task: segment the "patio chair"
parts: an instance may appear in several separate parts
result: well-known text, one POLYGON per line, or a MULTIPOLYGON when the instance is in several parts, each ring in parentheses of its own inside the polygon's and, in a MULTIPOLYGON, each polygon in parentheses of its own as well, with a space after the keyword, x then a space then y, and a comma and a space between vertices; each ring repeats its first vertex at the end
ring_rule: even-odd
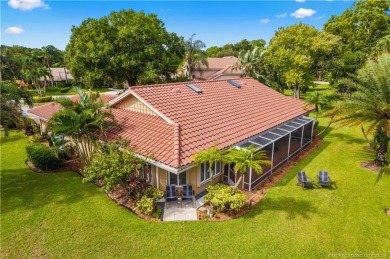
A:
POLYGON ((167 207, 168 202, 175 201, 176 201, 177 204, 178 199, 177 195, 176 186, 174 185, 168 185, 166 186, 165 199, 165 205, 166 209, 167 207))
POLYGON ((193 189, 191 185, 183 185, 183 190, 182 201, 191 201, 192 203, 193 208, 195 205, 195 197, 193 189))
POLYGON ((314 182, 311 178, 307 177, 304 171, 299 171, 297 175, 298 182, 297 184, 302 186, 303 189, 305 189, 305 187, 309 187, 312 188, 314 184, 314 182))
POLYGON ((332 183, 331 179, 327 171, 319 171, 318 176, 318 184, 323 187, 329 187, 333 184, 332 183))

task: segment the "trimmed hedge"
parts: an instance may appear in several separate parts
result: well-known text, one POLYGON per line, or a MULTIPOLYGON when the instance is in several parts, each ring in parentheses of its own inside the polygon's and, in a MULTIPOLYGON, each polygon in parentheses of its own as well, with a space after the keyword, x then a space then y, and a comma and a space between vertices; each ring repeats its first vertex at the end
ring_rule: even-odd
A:
POLYGON ((41 143, 33 143, 26 146, 27 155, 29 160, 38 168, 44 170, 52 170, 60 168, 62 164, 62 162, 55 154, 54 150, 41 143))
POLYGON ((42 97, 33 97, 34 103, 50 102, 53 100, 52 96, 46 96, 42 97))

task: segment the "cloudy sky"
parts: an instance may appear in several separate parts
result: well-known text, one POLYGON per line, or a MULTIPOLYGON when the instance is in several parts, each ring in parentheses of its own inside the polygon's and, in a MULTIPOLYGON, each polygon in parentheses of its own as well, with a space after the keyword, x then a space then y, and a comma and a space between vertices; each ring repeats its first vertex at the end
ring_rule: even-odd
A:
POLYGON ((235 43, 243 39, 263 39, 268 42, 278 28, 302 22, 322 29, 324 23, 334 14, 339 15, 347 8, 352 7, 352 1, 344 0, 332 0, 314 1, 310 0, 258 1, 130 1, 55 1, 33 0, 1 0, 1 44, 10 45, 20 45, 30 47, 41 47, 51 44, 63 50, 69 41, 72 25, 77 26, 85 19, 90 17, 97 18, 108 15, 110 12, 125 9, 143 10, 147 13, 155 13, 165 23, 166 29, 186 38, 196 32, 197 38, 203 40, 207 46, 221 46, 227 43, 235 43))

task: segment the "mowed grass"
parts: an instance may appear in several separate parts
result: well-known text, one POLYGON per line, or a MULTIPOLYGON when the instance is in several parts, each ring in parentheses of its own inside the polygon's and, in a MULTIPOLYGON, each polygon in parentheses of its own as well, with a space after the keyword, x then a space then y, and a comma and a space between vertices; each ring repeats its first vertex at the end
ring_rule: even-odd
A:
POLYGON ((384 207, 390 207, 390 179, 385 179, 375 185, 376 173, 361 168, 359 163, 373 158, 373 154, 363 151, 365 144, 358 129, 341 128, 331 130, 324 139, 324 143, 304 160, 296 165, 277 185, 270 189, 265 198, 248 214, 238 219, 225 222, 146 222, 111 201, 100 189, 92 184, 83 183, 77 174, 70 172, 50 174, 38 174, 27 169, 24 163, 26 156, 24 147, 28 140, 19 133, 12 132, 10 138, 1 142, 1 258, 39 257, 62 258, 66 257, 93 258, 266 258, 320 258, 327 257, 331 254, 390 254, 390 220, 384 212, 384 207), (331 190, 317 188, 310 190, 304 190, 296 184, 296 171, 305 170, 310 177, 314 179, 319 169, 327 169, 338 187, 331 190))

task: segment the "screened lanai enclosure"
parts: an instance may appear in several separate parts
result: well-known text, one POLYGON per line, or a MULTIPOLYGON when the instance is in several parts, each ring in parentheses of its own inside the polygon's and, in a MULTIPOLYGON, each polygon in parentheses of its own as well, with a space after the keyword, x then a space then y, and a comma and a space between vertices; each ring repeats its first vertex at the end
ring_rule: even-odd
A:
MULTIPOLYGON (((244 176, 242 183, 242 188, 251 191, 258 185, 268 178, 279 169, 288 162, 302 150, 308 146, 312 142, 314 126, 314 120, 305 116, 301 116, 262 133, 237 144, 238 147, 242 147, 244 148, 252 145, 260 150, 262 149, 266 151, 268 157, 272 164, 268 166, 263 166, 263 173, 259 175, 254 170, 250 169, 248 171, 244 176)), ((232 164, 226 164, 224 170, 223 181, 232 185, 240 178, 234 173, 232 164)))

